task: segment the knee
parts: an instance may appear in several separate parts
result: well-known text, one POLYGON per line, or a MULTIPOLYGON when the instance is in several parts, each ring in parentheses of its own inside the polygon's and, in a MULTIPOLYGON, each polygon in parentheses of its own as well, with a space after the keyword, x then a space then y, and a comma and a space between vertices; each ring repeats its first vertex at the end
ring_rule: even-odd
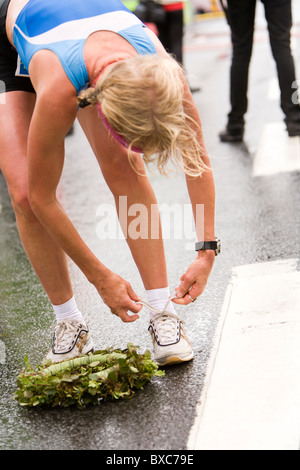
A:
POLYGON ((17 216, 21 216, 24 218, 29 219, 34 218, 34 215, 29 202, 28 193, 26 188, 14 188, 14 189, 10 191, 10 195, 12 204, 12 206, 16 215, 17 216))
POLYGON ((279 62, 283 62, 285 63, 293 60, 292 52, 290 46, 289 42, 284 42, 270 41, 271 49, 273 57, 277 64, 279 62))
POLYGON ((233 49, 233 54, 232 58, 234 63, 239 64, 243 64, 248 65, 250 62, 252 54, 252 43, 249 45, 248 43, 247 45, 243 44, 234 44, 233 49))

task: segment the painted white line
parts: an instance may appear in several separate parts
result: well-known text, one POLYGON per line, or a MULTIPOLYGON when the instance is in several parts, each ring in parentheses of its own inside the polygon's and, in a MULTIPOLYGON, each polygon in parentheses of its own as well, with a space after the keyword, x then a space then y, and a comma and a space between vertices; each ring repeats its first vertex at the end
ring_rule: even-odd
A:
POLYGON ((198 407, 196 420, 189 437, 188 449, 193 450, 298 450, 300 439, 300 294, 300 273, 297 269, 297 260, 288 260, 254 264, 235 268, 231 284, 228 288, 220 321, 216 346, 210 362, 206 383, 198 407))
POLYGON ((265 125, 263 129, 258 149, 254 159, 253 170, 253 176, 259 176, 272 175, 284 172, 300 171, 300 137, 288 137, 283 121, 282 123, 270 123, 265 125))

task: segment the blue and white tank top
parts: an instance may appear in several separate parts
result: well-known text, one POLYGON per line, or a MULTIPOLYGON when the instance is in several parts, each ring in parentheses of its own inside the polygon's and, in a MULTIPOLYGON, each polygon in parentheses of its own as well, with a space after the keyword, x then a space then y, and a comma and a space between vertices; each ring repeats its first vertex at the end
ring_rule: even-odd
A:
POLYGON ((78 92, 87 86, 89 79, 83 55, 83 50, 86 39, 92 32, 104 30, 115 32, 125 38, 135 49, 140 54, 156 54, 156 48, 145 31, 145 25, 119 0, 29 0, 18 16, 14 28, 13 41, 24 66, 28 71, 30 61, 35 52, 44 49, 52 50, 58 57, 68 77, 78 92))

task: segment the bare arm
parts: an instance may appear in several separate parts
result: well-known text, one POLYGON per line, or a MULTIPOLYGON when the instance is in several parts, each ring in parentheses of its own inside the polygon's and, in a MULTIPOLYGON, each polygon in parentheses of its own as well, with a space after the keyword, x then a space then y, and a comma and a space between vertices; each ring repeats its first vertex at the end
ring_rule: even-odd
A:
POLYGON ((206 148, 203 135, 201 122, 198 111, 195 105, 190 92, 186 86, 186 110, 188 113, 198 125, 198 140, 202 149, 202 160, 208 168, 200 177, 194 178, 187 176, 186 179, 188 190, 193 209, 196 225, 196 229, 198 241, 205 241, 214 240, 215 234, 215 188, 213 174, 211 169, 209 157, 206 148), (199 226, 196 219, 196 204, 204 204, 204 223, 199 226))
MULTIPOLYGON (((193 210, 197 237, 197 241, 213 241, 215 238, 215 186, 212 172, 209 168, 201 177, 194 178, 186 176, 187 187, 193 210), (201 211, 197 211, 198 205, 203 205, 204 211, 204 218, 200 217, 201 211)), ((191 302, 190 298, 187 293, 194 299, 203 293, 214 262, 215 255, 213 251, 198 251, 197 257, 181 277, 181 282, 179 286, 176 290, 177 299, 174 300, 175 303, 183 304, 187 304, 191 302)), ((202 128, 200 118, 196 107, 186 83, 185 88, 186 110, 189 114, 199 126, 197 130, 199 142, 203 150, 202 157, 205 164, 210 168, 210 164, 203 137, 202 128)))

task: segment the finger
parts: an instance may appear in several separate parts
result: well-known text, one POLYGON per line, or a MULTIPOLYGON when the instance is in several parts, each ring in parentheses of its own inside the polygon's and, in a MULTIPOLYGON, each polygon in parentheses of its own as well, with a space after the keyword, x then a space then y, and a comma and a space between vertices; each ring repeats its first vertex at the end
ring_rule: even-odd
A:
POLYGON ((187 292, 189 292, 190 289, 194 282, 194 279, 191 279, 186 275, 184 279, 176 291, 176 296, 177 298, 181 298, 185 296, 187 292))
POLYGON ((126 306, 128 311, 129 309, 132 312, 137 314, 143 307, 143 305, 142 304, 138 304, 133 302, 129 302, 127 306, 126 306))
POLYGON ((122 312, 118 314, 118 315, 123 322, 125 323, 129 322, 133 322, 139 319, 139 315, 129 315, 126 311, 122 311, 122 312))
POLYGON ((190 290, 188 294, 189 294, 192 299, 196 299, 203 293, 205 285, 204 287, 203 285, 196 282, 195 282, 190 290))
POLYGON ((141 298, 141 297, 136 294, 133 289, 131 285, 129 284, 128 283, 127 291, 130 298, 136 302, 142 299, 141 298))
POLYGON ((180 298, 176 298, 172 299, 175 304, 182 305, 187 305, 191 303, 192 303, 192 301, 188 295, 187 293, 185 296, 180 298))
POLYGON ((180 298, 174 297, 176 298, 172 299, 176 304, 187 305, 193 302, 203 293, 205 287, 198 283, 196 281, 192 286, 190 290, 184 296, 180 298))
POLYGON ((140 317, 137 315, 129 315, 127 311, 123 309, 115 310, 117 309, 110 309, 111 313, 116 316, 120 318, 123 322, 131 322, 135 321, 140 317))
POLYGON ((197 297, 194 293, 193 295, 191 294, 192 290, 190 292, 186 293, 183 297, 179 298, 176 298, 172 299, 174 303, 181 305, 187 305, 194 302, 197 298, 197 297))
POLYGON ((175 304, 182 305, 187 305, 191 303, 196 300, 196 297, 192 297, 189 293, 186 293, 183 297, 179 298, 173 298, 172 300, 175 304))
POLYGON ((128 294, 122 300, 120 303, 120 306, 119 311, 122 312, 127 312, 128 310, 133 313, 138 314, 139 312, 143 307, 143 305, 132 301, 128 294))

